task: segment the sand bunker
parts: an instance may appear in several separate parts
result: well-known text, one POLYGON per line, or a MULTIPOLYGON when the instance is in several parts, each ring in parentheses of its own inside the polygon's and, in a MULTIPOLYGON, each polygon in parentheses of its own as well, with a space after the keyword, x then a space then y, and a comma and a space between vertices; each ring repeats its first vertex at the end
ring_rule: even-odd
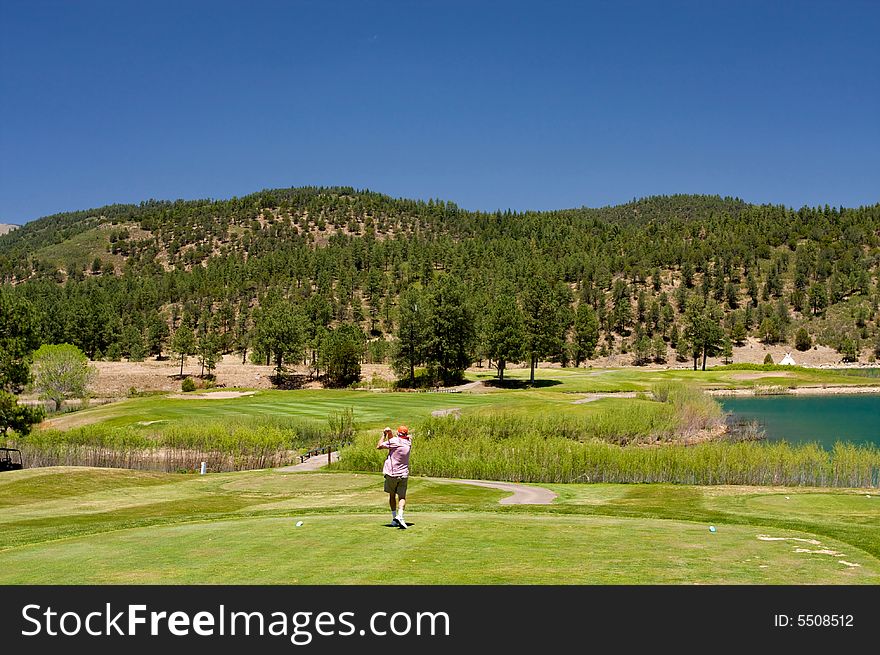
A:
POLYGON ((583 404, 593 402, 605 398, 635 398, 638 394, 635 392, 597 392, 595 393, 591 393, 577 400, 574 401, 570 404, 583 404))
POLYGON ((435 410, 430 413, 434 417, 445 417, 450 415, 454 415, 456 416, 460 415, 461 408, 451 408, 447 409, 435 410))
POLYGON ((738 380, 753 380, 770 377, 778 378, 779 377, 791 377, 793 373, 785 371, 772 371, 770 372, 752 372, 734 373, 729 376, 731 379, 738 380))
POLYGON ((173 399, 197 399, 201 400, 206 399, 210 400, 215 399, 230 399, 254 395, 256 391, 246 391, 242 392, 232 391, 218 391, 220 392, 204 393, 171 394, 167 397, 173 399))

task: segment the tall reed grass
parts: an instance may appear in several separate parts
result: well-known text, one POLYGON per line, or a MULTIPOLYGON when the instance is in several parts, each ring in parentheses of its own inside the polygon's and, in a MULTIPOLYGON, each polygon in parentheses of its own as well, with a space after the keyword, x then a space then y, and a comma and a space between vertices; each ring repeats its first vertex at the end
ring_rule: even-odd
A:
MULTIPOLYGON (((475 434, 459 429, 462 421, 449 420, 444 430, 437 422, 429 429, 414 432, 411 471, 415 475, 498 480, 520 482, 574 483, 648 483, 812 486, 833 487, 880 487, 880 448, 838 443, 830 452, 815 444, 803 445, 713 442, 694 446, 669 445, 661 447, 622 447, 602 441, 583 442, 561 436, 521 435, 481 432, 475 434)), ((363 437, 342 451, 336 468, 357 471, 381 470, 383 453, 376 451, 372 438, 363 437)))
POLYGON ((38 429, 25 438, 10 443, 21 449, 25 467, 73 465, 159 470, 169 472, 197 470, 203 460, 210 471, 229 471, 275 467, 293 462, 302 450, 339 442, 349 438, 354 429, 350 413, 331 416, 327 424, 295 419, 230 419, 222 421, 190 421, 144 427, 115 428, 97 424, 64 431, 38 429))

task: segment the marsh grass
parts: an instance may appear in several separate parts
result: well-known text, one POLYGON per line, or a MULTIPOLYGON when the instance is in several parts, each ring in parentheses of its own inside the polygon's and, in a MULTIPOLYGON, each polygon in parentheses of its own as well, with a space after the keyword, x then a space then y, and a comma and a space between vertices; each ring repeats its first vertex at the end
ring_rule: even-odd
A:
MULTIPOLYGON (((531 482, 660 483, 708 485, 772 485, 850 487, 880 487, 880 448, 838 443, 830 452, 815 444, 800 445, 755 443, 757 427, 738 438, 688 446, 675 443, 678 437, 722 427, 726 418, 720 405, 701 390, 683 383, 660 383, 651 388, 655 401, 634 401, 585 416, 481 414, 427 419, 414 430, 412 472, 421 475, 531 482)), ((372 436, 364 436, 342 451, 337 468, 361 471, 380 470, 384 454, 376 451, 372 436)))
MULTIPOLYGON (((670 445, 662 447, 623 447, 599 441, 582 442, 559 436, 528 435, 493 438, 487 434, 467 434, 455 429, 456 422, 449 421, 449 429, 415 433, 411 468, 413 475, 553 483, 664 483, 706 485, 770 485, 836 487, 880 487, 880 448, 838 443, 830 452, 815 444, 792 446, 786 443, 714 442, 692 446, 670 445)), ((376 451, 371 439, 363 438, 342 451, 340 460, 334 467, 352 471, 381 470, 382 453, 376 451)))
POLYGON ((13 444, 21 449, 25 467, 75 465, 155 470, 170 472, 197 470, 203 460, 210 471, 230 471, 281 466, 293 461, 301 450, 331 443, 342 434, 354 431, 350 413, 344 416, 333 416, 327 424, 284 417, 276 419, 230 418, 223 421, 189 421, 145 426, 116 428, 98 424, 63 431, 39 430, 13 444))

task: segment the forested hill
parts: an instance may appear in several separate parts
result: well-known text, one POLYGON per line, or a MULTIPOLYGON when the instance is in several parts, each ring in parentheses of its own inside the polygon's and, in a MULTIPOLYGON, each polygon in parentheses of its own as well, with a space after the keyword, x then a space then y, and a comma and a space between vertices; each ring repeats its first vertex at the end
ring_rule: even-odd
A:
POLYGON ((384 339, 394 339, 399 327, 398 298, 406 289, 429 291, 453 277, 472 314, 476 329, 469 356, 480 357, 488 308, 500 297, 511 297, 528 319, 527 292, 539 284, 556 334, 539 348, 541 357, 568 361, 597 353, 634 351, 636 359, 656 358, 686 355, 684 315, 689 298, 698 298, 736 343, 751 335, 770 342, 794 341, 802 327, 809 339, 866 357, 878 338, 878 271, 880 267, 880 205, 849 209, 827 207, 793 209, 713 196, 655 196, 612 207, 536 212, 471 212, 444 201, 413 201, 350 188, 306 188, 268 190, 230 200, 154 201, 58 214, 33 221, 0 238, 0 277, 7 292, 30 300, 39 313, 43 341, 76 343, 92 357, 157 354, 181 325, 215 336, 226 353, 251 344, 261 305, 284 301, 300 311, 310 339, 342 323, 358 325, 372 344, 370 358, 385 359, 384 339), (598 324, 597 338, 584 340, 584 321, 598 324))

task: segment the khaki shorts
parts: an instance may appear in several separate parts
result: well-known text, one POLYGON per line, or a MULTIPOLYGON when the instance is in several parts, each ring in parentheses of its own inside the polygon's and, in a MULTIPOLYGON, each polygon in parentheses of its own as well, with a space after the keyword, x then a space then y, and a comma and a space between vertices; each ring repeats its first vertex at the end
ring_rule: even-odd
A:
POLYGON ((408 478, 406 477, 397 477, 386 475, 385 474, 384 491, 390 494, 394 493, 401 499, 406 499, 406 494, 408 478))

